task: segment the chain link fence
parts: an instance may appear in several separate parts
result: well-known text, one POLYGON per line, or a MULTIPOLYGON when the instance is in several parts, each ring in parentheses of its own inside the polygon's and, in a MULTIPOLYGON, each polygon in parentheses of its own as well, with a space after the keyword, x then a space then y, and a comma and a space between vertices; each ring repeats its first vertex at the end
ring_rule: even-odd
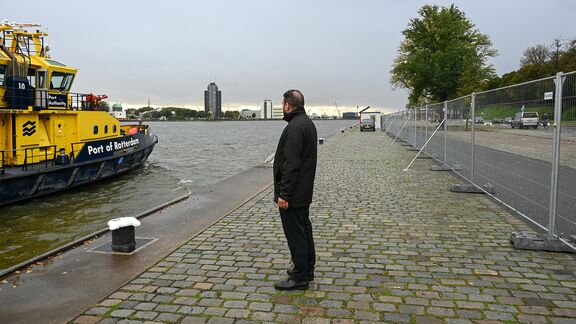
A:
POLYGON ((547 234, 548 239, 559 240, 572 249, 576 247, 576 72, 560 73, 552 77, 473 94, 449 101, 412 108, 383 116, 383 129, 393 137, 407 142, 419 150, 418 155, 428 155, 440 163, 442 169, 454 171, 469 182, 475 190, 490 194, 547 234))

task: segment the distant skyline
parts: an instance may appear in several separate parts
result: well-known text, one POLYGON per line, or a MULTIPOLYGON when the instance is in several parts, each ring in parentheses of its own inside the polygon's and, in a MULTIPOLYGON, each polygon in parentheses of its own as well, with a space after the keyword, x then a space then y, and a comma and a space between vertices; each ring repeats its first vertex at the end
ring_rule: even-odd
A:
POLYGON ((110 102, 122 102, 125 107, 144 107, 150 99, 152 106, 176 106, 202 110, 204 105, 204 91, 210 82, 215 82, 222 92, 222 110, 256 109, 268 98, 278 105, 285 90, 298 87, 305 94, 307 108, 318 114, 334 112, 337 105, 340 111, 356 111, 356 106, 397 110, 405 105, 408 94, 403 90, 393 90, 389 83, 390 71, 402 38, 401 32, 424 4, 457 5, 482 33, 488 34, 499 54, 489 61, 500 75, 517 69, 523 52, 527 47, 539 44, 550 45, 555 38, 568 39, 576 37, 571 22, 576 14, 576 1, 566 0, 528 1, 512 0, 458 1, 374 0, 292 1, 288 3, 261 0, 175 1, 148 2, 129 0, 117 1, 79 2, 67 0, 38 1, 12 2, 4 3, 1 18, 9 21, 38 23, 47 29, 52 58, 79 69, 72 91, 108 94, 110 102))

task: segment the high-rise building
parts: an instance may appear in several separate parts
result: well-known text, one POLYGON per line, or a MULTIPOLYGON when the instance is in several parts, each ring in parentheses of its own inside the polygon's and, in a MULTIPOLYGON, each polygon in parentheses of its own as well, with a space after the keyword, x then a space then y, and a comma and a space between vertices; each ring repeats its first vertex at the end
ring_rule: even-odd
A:
POLYGON ((272 110, 272 119, 282 119, 283 117, 283 108, 281 107, 274 107, 272 110))
POLYGON ((263 119, 272 119, 273 116, 272 111, 272 101, 268 99, 265 99, 264 101, 261 115, 263 119))
POLYGON ((205 113, 211 113, 212 118, 218 118, 222 117, 221 98, 221 91, 218 90, 218 86, 213 82, 208 85, 208 89, 204 92, 205 104, 205 113))

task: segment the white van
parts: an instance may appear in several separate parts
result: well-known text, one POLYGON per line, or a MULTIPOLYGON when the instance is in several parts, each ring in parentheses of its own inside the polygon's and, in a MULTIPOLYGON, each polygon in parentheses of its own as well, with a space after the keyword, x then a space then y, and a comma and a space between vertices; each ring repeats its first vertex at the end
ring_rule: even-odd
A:
POLYGON ((511 122, 511 127, 514 128, 518 127, 519 129, 532 127, 535 129, 539 128, 538 127, 538 120, 539 120, 537 112, 520 112, 516 113, 515 117, 511 122))

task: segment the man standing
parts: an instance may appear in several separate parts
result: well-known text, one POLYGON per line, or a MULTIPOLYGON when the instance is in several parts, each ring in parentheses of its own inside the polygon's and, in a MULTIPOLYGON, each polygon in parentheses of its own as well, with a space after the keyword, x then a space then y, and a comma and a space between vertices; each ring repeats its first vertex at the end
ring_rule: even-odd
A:
POLYGON ((312 227, 309 217, 309 207, 312 201, 313 189, 317 159, 317 134, 315 126, 306 113, 304 107, 304 98, 300 90, 289 90, 283 94, 283 110, 284 118, 288 123, 280 137, 275 156, 273 169, 274 183, 274 200, 278 205, 284 231, 286 237, 294 267, 288 270, 288 279, 275 283, 275 288, 279 290, 307 290, 310 282, 314 279, 315 253, 313 238, 312 227))

